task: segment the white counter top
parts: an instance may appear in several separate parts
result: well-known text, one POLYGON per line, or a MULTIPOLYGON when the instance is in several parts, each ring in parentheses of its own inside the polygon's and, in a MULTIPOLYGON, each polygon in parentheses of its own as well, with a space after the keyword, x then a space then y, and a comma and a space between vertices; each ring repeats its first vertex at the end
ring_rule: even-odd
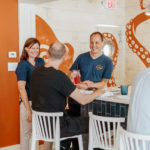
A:
MULTIPOLYGON (((129 104, 130 96, 126 95, 120 95, 120 89, 113 88, 109 89, 111 88, 107 89, 106 90, 106 91, 103 95, 96 98, 96 100, 101 100, 110 102, 119 103, 125 104, 129 104)), ((88 94, 94 93, 92 92, 94 91, 81 90, 80 89, 81 93, 88 94)))
POLYGON ((105 97, 101 96, 96 98, 96 100, 101 100, 111 102, 120 103, 125 104, 129 104, 130 97, 126 95, 116 95, 114 96, 107 96, 105 97))

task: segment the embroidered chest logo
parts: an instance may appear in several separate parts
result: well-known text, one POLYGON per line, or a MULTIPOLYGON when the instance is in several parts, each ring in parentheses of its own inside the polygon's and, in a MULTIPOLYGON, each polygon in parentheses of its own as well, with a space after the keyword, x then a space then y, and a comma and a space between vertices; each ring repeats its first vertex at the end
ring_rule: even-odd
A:
POLYGON ((98 66, 97 64, 96 69, 99 70, 103 69, 103 66, 99 65, 98 66))

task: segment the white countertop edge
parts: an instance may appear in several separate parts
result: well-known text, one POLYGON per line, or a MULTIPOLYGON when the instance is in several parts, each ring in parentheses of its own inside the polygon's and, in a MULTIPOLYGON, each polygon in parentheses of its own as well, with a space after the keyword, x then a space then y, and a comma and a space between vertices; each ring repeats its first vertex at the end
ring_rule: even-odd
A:
POLYGON ((100 100, 105 101, 112 102, 125 104, 129 104, 129 99, 125 99, 119 98, 116 96, 109 96, 107 97, 100 97, 96 98, 96 100, 100 100))

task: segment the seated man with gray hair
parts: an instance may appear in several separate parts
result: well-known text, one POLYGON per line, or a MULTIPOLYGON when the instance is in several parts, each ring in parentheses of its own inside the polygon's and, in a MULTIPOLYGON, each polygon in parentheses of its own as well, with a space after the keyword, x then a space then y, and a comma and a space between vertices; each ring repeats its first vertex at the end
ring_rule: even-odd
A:
MULTIPOLYGON (((70 97, 82 105, 84 105, 91 102, 97 97, 104 93, 103 89, 98 89, 93 92, 93 93, 89 95, 85 95, 81 93, 80 92, 80 91, 62 71, 58 70, 59 67, 65 57, 65 51, 66 53, 65 47, 62 43, 58 42, 55 42, 50 45, 48 52, 48 61, 49 62, 44 65, 39 66, 34 69, 31 76, 31 94, 32 106, 33 110, 43 112, 63 112, 64 114, 60 122, 61 131, 60 136, 63 137, 78 135, 83 133, 87 133, 88 131, 88 118, 78 117, 69 117, 65 109, 67 96, 68 97, 70 97)), ((62 150, 66 149, 62 144, 61 146, 61 150, 62 150)))

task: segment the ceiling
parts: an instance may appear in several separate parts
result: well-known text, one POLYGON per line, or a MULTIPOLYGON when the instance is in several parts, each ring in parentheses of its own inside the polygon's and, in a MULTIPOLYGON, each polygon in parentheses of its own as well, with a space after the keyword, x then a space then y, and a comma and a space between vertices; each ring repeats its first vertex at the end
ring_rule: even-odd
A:
POLYGON ((58 1, 56 0, 19 0, 20 3, 24 3, 37 4, 48 2, 54 1, 58 1))

